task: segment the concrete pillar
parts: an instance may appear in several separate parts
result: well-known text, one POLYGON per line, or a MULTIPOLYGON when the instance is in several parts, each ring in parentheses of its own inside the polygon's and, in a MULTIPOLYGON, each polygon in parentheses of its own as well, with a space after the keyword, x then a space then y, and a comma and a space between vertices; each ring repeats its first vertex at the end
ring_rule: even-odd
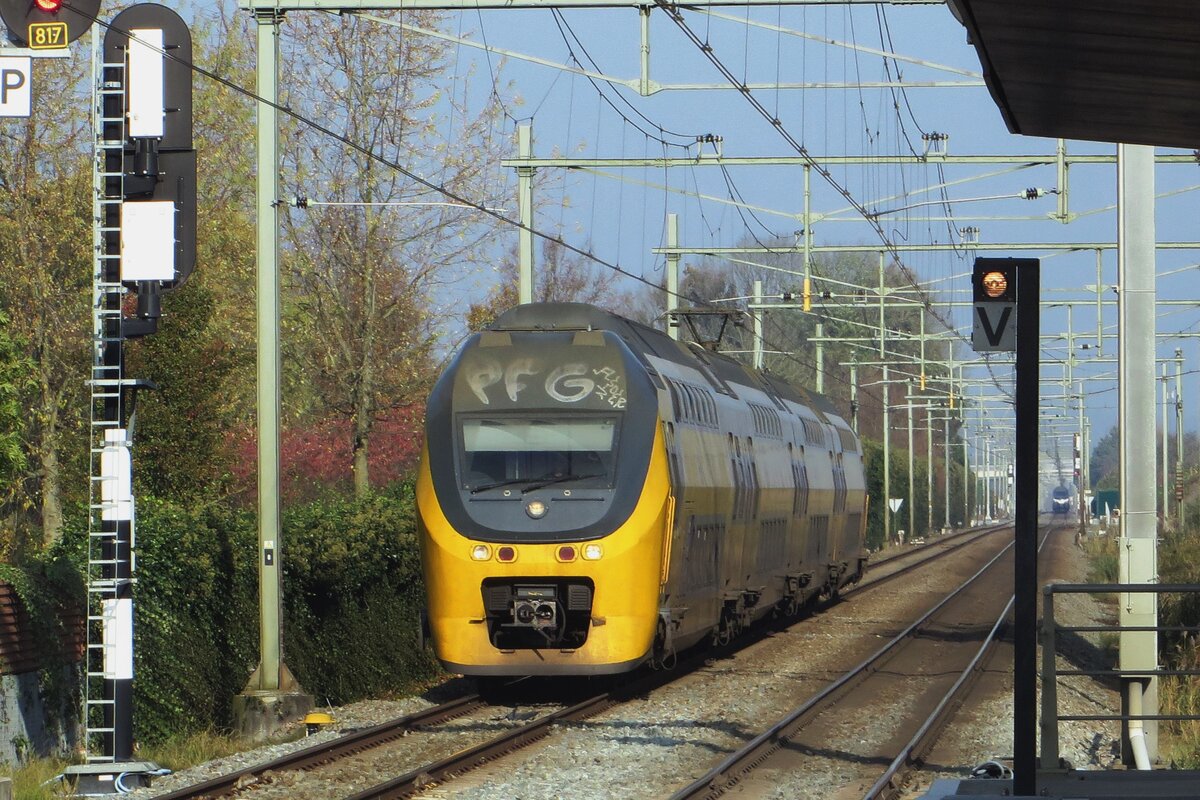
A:
MULTIPOLYGON (((1156 325, 1154 149, 1148 146, 1118 145, 1119 426, 1120 436, 1120 490, 1122 509, 1120 520, 1120 582, 1133 584, 1157 582, 1157 527, 1154 470, 1149 466, 1155 464, 1155 341, 1156 325)), ((1125 631, 1120 635, 1119 670, 1144 670, 1157 668, 1157 633, 1152 631, 1125 631)), ((1121 627, 1148 627, 1157 625, 1157 596, 1131 593, 1119 597, 1121 627)), ((1157 685, 1156 679, 1131 678, 1122 680, 1127 709, 1140 708, 1144 715, 1158 714, 1157 685)), ((1141 724, 1150 761, 1157 755, 1157 723, 1149 721, 1141 724)), ((1140 724, 1130 723, 1125 730, 1123 753, 1127 763, 1133 763, 1136 753, 1129 736, 1140 724)))

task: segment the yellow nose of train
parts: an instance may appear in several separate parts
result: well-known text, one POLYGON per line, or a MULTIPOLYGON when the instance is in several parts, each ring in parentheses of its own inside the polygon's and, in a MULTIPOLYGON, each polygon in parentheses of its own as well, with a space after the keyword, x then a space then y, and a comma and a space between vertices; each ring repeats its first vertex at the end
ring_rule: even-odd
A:
MULTIPOLYGON (((653 646, 659 601, 664 532, 668 529, 665 466, 659 458, 660 477, 647 483, 642 498, 624 525, 598 541, 501 543, 476 541, 459 534, 441 512, 428 470, 422 469, 417 490, 423 565, 427 583, 428 617, 435 655, 449 671, 470 675, 597 675, 631 670, 647 659, 653 646)), ((553 524, 553 501, 541 517, 553 524)))

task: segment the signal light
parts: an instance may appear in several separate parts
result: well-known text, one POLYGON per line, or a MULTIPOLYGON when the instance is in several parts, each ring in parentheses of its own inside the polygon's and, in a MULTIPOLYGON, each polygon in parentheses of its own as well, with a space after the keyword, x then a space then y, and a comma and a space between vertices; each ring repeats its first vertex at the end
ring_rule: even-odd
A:
POLYGON ((557 547, 556 556, 557 560, 561 562, 571 562, 575 560, 576 556, 576 551, 574 547, 567 545, 557 547))
POLYGON ((90 29, 99 11, 101 0, 72 0, 69 6, 62 0, 0 0, 0 20, 4 21, 0 29, 0 38, 3 38, 4 28, 8 29, 8 38, 14 45, 34 49, 64 49, 90 29))
POLYGON ((984 274, 981 280, 981 286, 985 295, 989 298, 998 298, 1003 296, 1007 292, 1008 286, 1008 277, 1002 270, 992 270, 984 274))
POLYGON ((1017 265, 1014 259, 980 258, 975 261, 972 278, 974 302, 1003 302, 1014 303, 1016 298, 1017 265))
POLYGON ((515 548, 507 546, 499 548, 496 553, 497 560, 503 562, 512 562, 516 560, 516 553, 515 548))

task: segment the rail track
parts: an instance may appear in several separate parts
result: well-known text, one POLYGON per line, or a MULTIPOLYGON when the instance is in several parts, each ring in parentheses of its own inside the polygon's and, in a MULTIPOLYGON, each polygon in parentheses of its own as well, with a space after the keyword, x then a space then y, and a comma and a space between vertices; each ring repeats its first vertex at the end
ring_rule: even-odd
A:
POLYGON ((671 800, 695 800, 719 797, 737 788, 755 797, 754 782, 778 784, 778 775, 795 767, 797 759, 806 760, 808 770, 819 771, 818 760, 858 765, 857 775, 842 775, 848 785, 876 778, 862 795, 865 800, 892 800, 899 796, 910 775, 971 686, 982 666, 995 648, 1013 604, 1011 591, 998 596, 1009 597, 997 613, 998 603, 987 604, 986 597, 996 595, 997 580, 1010 582, 1013 545, 1009 545, 942 601, 867 658, 686 787, 673 795, 671 800), (837 721, 869 712, 877 722, 876 741, 862 743, 871 753, 856 752, 852 743, 832 740, 829 731, 837 730, 837 721), (891 745, 895 754, 881 775, 870 775, 877 754, 891 745), (976 648, 972 640, 983 630, 987 630, 976 648), (915 699, 915 709, 907 710, 902 707, 915 699), (958 638, 963 646, 949 647, 958 638), (898 668, 883 668, 900 661, 898 668), (927 680, 915 681, 925 673, 927 680))
POLYGON ((377 725, 346 734, 330 742, 317 744, 263 764, 243 769, 162 795, 157 800, 196 800, 200 798, 225 796, 254 784, 266 773, 293 770, 308 770, 394 741, 416 730, 463 716, 488 705, 478 694, 463 696, 442 704, 377 725))
MULTIPOLYGON (((449 755, 418 766, 392 778, 348 795, 353 800, 410 797, 431 786, 442 784, 550 736, 555 726, 589 719, 704 667, 713 658, 712 652, 699 652, 684 659, 671 672, 646 672, 616 688, 552 710, 531 721, 449 755)), ((241 794, 277 780, 282 772, 319 769, 418 732, 426 732, 487 707, 486 701, 478 695, 469 695, 419 712, 292 753, 279 759, 250 767, 160 796, 162 800, 196 800, 241 794)), ((872 565, 864 582, 841 593, 844 599, 874 589, 931 562, 942 558, 1005 526, 996 526, 940 538, 922 547, 895 554, 872 565)), ((767 635, 761 632, 756 636, 745 637, 726 651, 735 651, 767 635)))

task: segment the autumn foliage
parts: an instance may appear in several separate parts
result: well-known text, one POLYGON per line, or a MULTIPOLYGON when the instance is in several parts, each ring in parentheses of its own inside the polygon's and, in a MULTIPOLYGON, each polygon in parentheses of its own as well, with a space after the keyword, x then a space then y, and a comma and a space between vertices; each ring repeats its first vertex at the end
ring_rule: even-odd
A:
MULTIPOLYGON (((353 478, 350 421, 345 419, 327 419, 314 424, 287 426, 281 433, 280 456, 281 500, 286 505, 308 502, 327 494, 353 491, 353 478)), ((369 465, 372 488, 382 488, 397 483, 410 474, 418 462, 423 442, 424 409, 417 404, 403 408, 390 410, 376 420, 370 444, 369 465)), ((257 461, 255 432, 247 429, 236 435, 234 445, 238 454, 233 471, 238 493, 252 503, 255 494, 257 461)))

